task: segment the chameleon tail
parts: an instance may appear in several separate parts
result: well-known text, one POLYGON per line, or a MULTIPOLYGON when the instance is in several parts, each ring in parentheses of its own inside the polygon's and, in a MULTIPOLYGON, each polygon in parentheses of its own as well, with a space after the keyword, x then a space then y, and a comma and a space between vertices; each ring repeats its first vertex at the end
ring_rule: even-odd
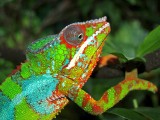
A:
POLYGON ((158 91, 157 90, 157 88, 155 85, 148 81, 140 79, 137 76, 137 70, 134 70, 130 72, 127 72, 124 80, 115 86, 106 91, 100 99, 100 100, 97 101, 93 99, 90 95, 80 88, 78 88, 72 87, 74 83, 73 84, 72 80, 68 79, 66 80, 68 83, 69 81, 71 86, 67 86, 67 88, 65 88, 65 94, 79 106, 86 111, 91 114, 92 114, 96 115, 101 114, 107 110, 112 107, 126 96, 130 91, 135 90, 148 90, 154 92, 158 91), (68 89, 68 93, 67 94, 66 89, 68 89), (71 84, 72 82, 72 86, 71 84))

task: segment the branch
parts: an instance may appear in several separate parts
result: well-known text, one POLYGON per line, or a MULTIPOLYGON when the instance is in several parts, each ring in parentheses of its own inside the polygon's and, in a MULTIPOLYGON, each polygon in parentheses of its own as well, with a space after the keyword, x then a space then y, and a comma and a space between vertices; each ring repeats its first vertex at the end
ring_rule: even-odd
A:
MULTIPOLYGON (((155 51, 144 56, 144 57, 146 61, 145 63, 140 61, 135 61, 131 60, 125 63, 115 62, 112 61, 110 64, 110 62, 106 65, 101 68, 98 68, 99 65, 98 64, 96 68, 93 72, 92 77, 101 78, 113 78, 123 76, 125 71, 130 71, 134 69, 135 68, 137 68, 139 74, 145 72, 150 72, 150 71, 155 69, 160 68, 160 48, 159 50, 155 51)), ((106 62, 108 62, 107 60, 106 62)))

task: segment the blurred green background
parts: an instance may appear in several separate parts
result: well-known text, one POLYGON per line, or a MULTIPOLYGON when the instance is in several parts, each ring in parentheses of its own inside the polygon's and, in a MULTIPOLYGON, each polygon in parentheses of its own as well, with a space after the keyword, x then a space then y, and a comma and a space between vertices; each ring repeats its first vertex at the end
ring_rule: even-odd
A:
MULTIPOLYGON (((45 36, 53 34, 57 34, 67 25, 71 23, 76 22, 84 21, 101 17, 106 16, 111 25, 111 32, 108 38, 109 45, 106 41, 106 43, 102 54, 106 55, 110 53, 118 51, 124 55, 129 59, 135 58, 137 50, 147 34, 157 26, 160 24, 160 0, 111 0, 45 0, 0 0, 0 82, 4 81, 4 80, 8 74, 25 60, 25 50, 28 44, 37 39, 45 36)), ((124 119, 137 120, 141 119, 148 120, 160 120, 160 109, 158 108, 160 99, 159 94, 160 93, 154 94, 144 91, 135 91, 137 92, 132 92, 123 100, 111 110, 99 116, 93 116, 88 114, 82 110, 78 107, 72 102, 66 107, 56 119, 59 120, 79 120, 83 119, 90 120, 126 120, 124 119), (137 105, 138 103, 138 108, 133 110, 137 105), (117 109, 117 107, 122 108, 126 109, 117 109), (142 108, 142 106, 143 106, 148 108, 142 108), (131 118, 128 116, 132 116, 131 118)), ((109 79, 108 80, 93 78, 86 83, 84 89, 91 94, 94 98, 98 99, 102 95, 105 90, 119 82, 123 78, 119 78, 109 79)), ((155 70, 144 74, 142 76, 154 82, 159 86, 160 82, 160 69, 155 70)))

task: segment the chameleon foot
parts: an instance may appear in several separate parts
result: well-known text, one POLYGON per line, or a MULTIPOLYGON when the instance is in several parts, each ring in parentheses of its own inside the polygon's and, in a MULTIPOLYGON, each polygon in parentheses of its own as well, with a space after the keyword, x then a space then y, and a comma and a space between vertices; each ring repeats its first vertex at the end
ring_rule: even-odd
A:
POLYGON ((130 72, 126 72, 125 79, 125 81, 131 81, 130 85, 129 86, 131 90, 146 90, 150 91, 154 93, 158 90, 156 86, 152 83, 146 80, 145 80, 138 78, 138 76, 137 69, 134 69, 134 70, 130 72))
MULTIPOLYGON (((101 114, 107 110, 112 107, 126 96, 130 91, 135 90, 147 90, 152 92, 156 92, 157 91, 157 87, 152 83, 148 81, 141 79, 137 77, 137 71, 136 69, 130 72, 126 72, 125 79, 121 82, 115 86, 111 87, 111 88, 104 92, 103 96, 97 101, 93 99, 90 95, 80 88, 76 87, 78 88, 73 87, 74 83, 73 81, 67 78, 66 79, 65 81, 71 84, 69 85, 71 86, 64 87, 65 91, 60 91, 62 92, 72 100, 79 106, 86 111, 91 114, 92 114, 96 115, 101 114), (67 91, 69 92, 66 92, 67 91)), ((62 89, 62 86, 61 87, 62 89)))

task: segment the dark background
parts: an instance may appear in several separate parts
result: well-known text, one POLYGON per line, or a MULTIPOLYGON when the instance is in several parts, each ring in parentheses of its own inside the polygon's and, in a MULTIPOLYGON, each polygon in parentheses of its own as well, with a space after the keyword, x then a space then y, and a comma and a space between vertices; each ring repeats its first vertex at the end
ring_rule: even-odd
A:
MULTIPOLYGON (((0 81, 2 82, 10 72, 14 69, 25 60, 25 50, 28 44, 37 39, 45 36, 53 34, 57 34, 67 25, 71 23, 76 22, 84 21, 101 17, 106 16, 111 25, 111 32, 108 39, 114 46, 114 47, 107 46, 107 41, 104 47, 102 55, 106 55, 113 52, 116 52, 115 49, 119 50, 123 54, 129 58, 133 58, 140 44, 148 33, 160 24, 160 1, 158 0, 99 0, 0 0, 0 81)), ((125 108, 124 117, 120 117, 120 112, 118 112, 118 115, 112 114, 107 112, 99 116, 93 116, 88 114, 78 107, 72 102, 63 109, 59 116, 57 116, 57 120, 79 120, 83 119, 104 120, 110 119, 117 120, 122 120, 127 119, 127 114, 131 114, 131 116, 136 116, 136 117, 132 119, 136 119, 137 115, 133 115, 131 110, 138 104, 139 115, 140 114, 146 119, 150 118, 152 120, 153 117, 158 120, 157 116, 160 113, 157 113, 159 104, 159 92, 155 94, 145 91, 135 91, 137 92, 132 92, 123 100, 117 105, 113 108, 113 112, 117 107, 121 108, 125 108), (148 113, 152 115, 147 118, 148 113), (146 113, 145 115, 141 113, 146 113), (144 112, 143 110, 148 111, 144 112), (148 108, 141 108, 146 107, 148 108)), ((118 77, 108 77, 103 74, 111 74, 106 72, 107 68, 97 68, 92 78, 88 81, 84 87, 84 89, 92 95, 96 99, 100 98, 104 91, 110 87, 114 85, 123 79, 122 73, 123 75, 124 70, 120 70, 122 74, 118 75, 118 77)), ((144 73, 144 67, 141 76, 144 78, 153 82, 158 86, 160 85, 160 70, 158 66, 155 70, 149 69, 148 73, 144 73)), ((113 76, 117 72, 112 72, 113 76)), ((148 58, 154 58, 154 55, 148 58)))

